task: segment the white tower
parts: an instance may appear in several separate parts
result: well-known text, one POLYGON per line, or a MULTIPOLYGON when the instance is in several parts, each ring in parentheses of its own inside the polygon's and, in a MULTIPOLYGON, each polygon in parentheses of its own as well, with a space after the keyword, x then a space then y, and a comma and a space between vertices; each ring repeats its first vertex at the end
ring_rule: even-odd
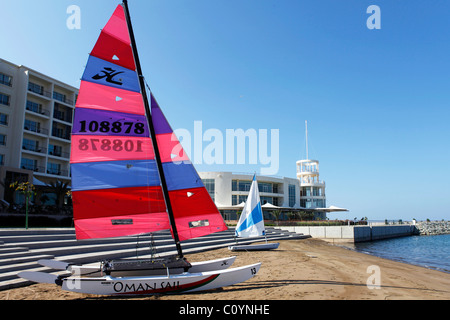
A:
MULTIPOLYGON (((326 208, 325 182, 319 180, 319 161, 309 159, 308 148, 308 138, 307 121, 305 121, 306 135, 306 159, 297 161, 296 163, 297 167, 297 177, 300 181, 300 206, 308 209, 317 208, 326 208)), ((323 220, 327 217, 324 211, 317 216, 323 220)))

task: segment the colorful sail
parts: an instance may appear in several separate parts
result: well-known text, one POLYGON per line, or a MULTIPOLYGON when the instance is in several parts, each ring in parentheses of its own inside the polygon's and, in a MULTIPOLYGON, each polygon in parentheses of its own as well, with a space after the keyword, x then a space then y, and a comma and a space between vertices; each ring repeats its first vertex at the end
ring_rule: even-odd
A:
POLYGON ((151 94, 151 123, 155 132, 156 146, 152 142, 152 138, 145 106, 138 75, 132 45, 123 6, 119 5, 101 33, 97 42, 90 55, 82 80, 76 105, 72 135, 71 160, 73 208, 77 239, 113 237, 146 233, 166 229, 176 230, 180 241, 209 234, 227 229, 222 217, 155 100, 151 94), (170 200, 175 225, 171 227, 166 204, 170 200), (162 178, 166 181, 168 198, 166 200, 161 185, 162 178), (159 151, 160 161, 155 157, 155 147, 159 151), (162 173, 158 169, 158 162, 162 167, 162 173))
POLYGON ((119 4, 114 13, 102 31, 96 44, 90 55, 82 80, 76 106, 72 134, 71 163, 73 208, 77 239, 113 237, 151 232, 170 228, 147 120, 123 7, 119 4))
POLYGON ((151 106, 152 120, 159 148, 164 174, 167 184, 170 201, 180 241, 205 235, 221 231, 228 230, 221 215, 211 198, 203 183, 165 117, 152 93, 151 96, 151 106))
POLYGON ((258 186, 255 175, 252 182, 247 200, 245 204, 238 223, 235 230, 236 237, 255 237, 265 235, 265 232, 263 216, 260 200, 258 186))

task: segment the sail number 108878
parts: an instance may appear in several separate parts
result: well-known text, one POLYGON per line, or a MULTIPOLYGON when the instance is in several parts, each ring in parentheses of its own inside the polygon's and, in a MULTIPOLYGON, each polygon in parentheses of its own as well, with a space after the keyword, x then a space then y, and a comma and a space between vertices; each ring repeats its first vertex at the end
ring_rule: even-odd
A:
POLYGON ((143 141, 135 140, 104 139, 90 139, 80 139, 79 142, 78 149, 82 151, 86 151, 90 150, 95 151, 99 150, 106 151, 114 151, 119 152, 123 151, 128 152, 144 152, 142 147, 143 141))

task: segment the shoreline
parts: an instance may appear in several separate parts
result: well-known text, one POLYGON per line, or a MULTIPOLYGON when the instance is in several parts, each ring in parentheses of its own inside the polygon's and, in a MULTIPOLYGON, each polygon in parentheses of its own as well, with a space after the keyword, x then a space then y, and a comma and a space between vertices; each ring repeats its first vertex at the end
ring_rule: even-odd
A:
MULTIPOLYGON (((438 271, 443 273, 450 274, 450 270, 449 270, 435 266, 428 266, 423 264, 417 263, 415 263, 401 259, 402 258, 389 257, 385 257, 374 252, 366 252, 363 250, 359 250, 343 243, 331 243, 330 241, 330 244, 355 252, 384 259, 390 260, 396 262, 407 264, 424 268, 426 269, 438 271)), ((429 235, 426 237, 431 236, 435 236, 448 235, 446 234, 437 234, 435 235, 429 235)), ((381 240, 375 240, 378 241, 382 241, 393 240, 391 239, 385 239, 381 240)), ((414 235, 418 237, 424 236, 422 235, 414 235)))
MULTIPOLYGON (((279 249, 271 251, 249 252, 231 252, 226 248, 186 255, 189 261, 198 261, 236 255, 236 261, 232 267, 258 262, 262 262, 261 269, 255 277, 245 282, 217 290, 186 294, 126 298, 129 300, 419 300, 450 300, 450 274, 444 272, 379 257, 351 250, 316 239, 298 240, 281 240, 279 249)), ((30 286, 0 291, 0 300, 107 300, 124 298, 73 293, 61 290, 57 285, 35 284, 30 286)))

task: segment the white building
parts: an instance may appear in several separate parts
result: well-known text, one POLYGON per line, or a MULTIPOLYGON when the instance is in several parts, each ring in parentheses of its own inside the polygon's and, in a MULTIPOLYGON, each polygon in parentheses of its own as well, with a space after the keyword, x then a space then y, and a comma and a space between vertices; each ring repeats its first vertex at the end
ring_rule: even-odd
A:
MULTIPOLYGON (((315 195, 317 186, 308 184, 304 187, 299 179, 285 177, 257 176, 261 203, 265 211, 276 210, 280 210, 286 212, 300 211, 309 212, 313 212, 316 218, 325 219, 326 217, 325 211, 315 210, 318 208, 325 208, 326 201, 324 191, 320 191, 320 196, 315 195), (300 205, 304 203, 310 208, 300 205)), ((242 210, 242 202, 246 202, 253 176, 250 174, 240 174, 229 172, 199 172, 199 175, 219 210, 220 210, 226 220, 232 220, 236 219, 236 211, 242 210)), ((324 190, 325 186, 324 184, 320 187, 324 190)))
MULTIPOLYGON (((70 142, 74 107, 77 95, 78 89, 24 66, 19 66, 4 60, 0 58, 0 180, 4 185, 8 185, 12 182, 21 180, 25 181, 36 182, 36 178, 45 182, 53 180, 70 181, 70 142)), ((11 201, 4 192, 3 184, 0 188, 0 195, 3 199, 11 201)))
MULTIPOLYGON (((319 179, 319 160, 308 160, 308 149, 307 126, 306 129, 306 154, 307 159, 296 161, 297 171, 297 179, 284 177, 258 176, 257 177, 262 207, 266 211, 275 210, 279 210, 283 212, 306 212, 313 213, 316 219, 326 219, 326 212, 341 211, 348 211, 347 209, 331 206, 327 208, 326 205, 325 182, 319 179)), ((239 174, 228 172, 199 172, 200 177, 215 203, 224 216, 225 220, 234 220, 236 217, 236 211, 242 210, 242 202, 246 202, 253 176, 250 174, 239 174)), ((265 217, 269 218, 267 212, 265 217)))

